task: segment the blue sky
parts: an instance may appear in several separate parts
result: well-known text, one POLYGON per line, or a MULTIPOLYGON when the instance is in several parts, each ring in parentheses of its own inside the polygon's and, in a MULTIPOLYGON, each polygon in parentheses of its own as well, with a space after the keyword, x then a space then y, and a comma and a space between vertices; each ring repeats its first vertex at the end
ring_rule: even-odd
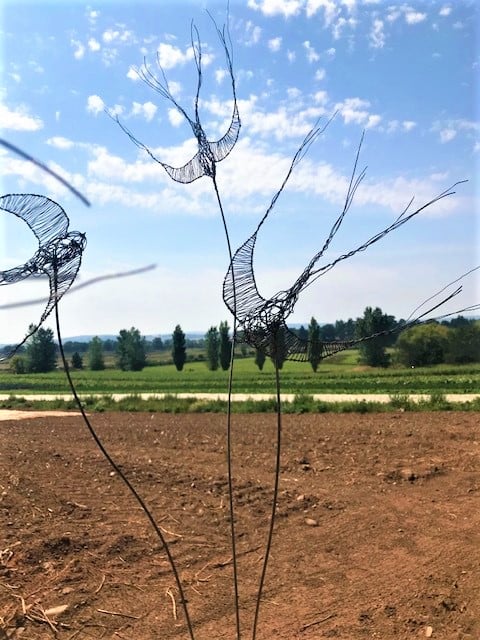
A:
MULTIPOLYGON (((418 206, 459 180, 467 179, 454 196, 442 201, 370 249, 339 265, 303 294, 290 321, 307 323, 313 314, 320 323, 360 316, 368 304, 405 318, 419 302, 479 263, 478 165, 480 156, 478 14, 475 1, 391 3, 371 0, 246 0, 230 3, 230 30, 242 130, 232 153, 217 166, 217 176, 234 248, 250 235, 282 181, 293 154, 317 118, 336 117, 302 161, 259 238, 255 269, 260 292, 266 297, 291 285, 323 242, 341 210, 360 137, 367 131, 359 165, 368 165, 367 176, 327 257, 329 261, 367 239, 394 220, 413 195, 418 206)), ((89 210, 44 172, 1 149, 2 193, 40 193, 59 201, 71 219, 71 229, 87 233, 88 242, 79 281, 156 263, 157 269, 129 278, 110 280, 65 296, 60 307, 64 336, 115 332, 134 325, 144 334, 170 333, 178 322, 186 331, 203 330, 229 317, 221 297, 221 286, 228 263, 226 244, 210 178, 201 178, 191 185, 174 184, 162 167, 137 148, 105 112, 113 113, 164 161, 180 167, 196 152, 191 130, 171 105, 138 78, 136 71, 145 62, 158 74, 157 56, 178 102, 191 114, 196 78, 190 40, 190 20, 198 26, 203 50, 203 78, 200 109, 202 123, 209 139, 219 139, 227 130, 232 108, 232 95, 223 51, 206 7, 220 26, 226 19, 226 2, 166 1, 30 2, 8 0, 2 4, 0 28, 3 43, 0 90, 2 136, 57 169, 92 201, 89 210)), ((36 250, 33 236, 21 221, 5 214, 0 217, 1 270, 24 263, 36 250)), ((19 341, 41 314, 41 305, 0 310, 0 343, 19 341)), ((46 291, 46 281, 3 287, 1 304, 31 299, 46 291)), ((465 292, 450 309, 480 301, 479 275, 465 279, 465 292)))

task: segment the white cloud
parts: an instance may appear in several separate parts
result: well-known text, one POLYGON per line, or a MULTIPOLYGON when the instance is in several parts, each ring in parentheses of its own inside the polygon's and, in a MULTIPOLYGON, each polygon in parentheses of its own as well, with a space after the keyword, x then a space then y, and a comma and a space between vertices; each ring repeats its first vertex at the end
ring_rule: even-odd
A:
POLYGON ((150 122, 154 117, 157 110, 157 106, 149 101, 143 104, 137 102, 133 102, 131 113, 131 115, 136 116, 141 116, 145 118, 147 122, 150 122))
POLYGON ((131 65, 128 70, 127 75, 126 73, 127 78, 134 81, 135 82, 139 80, 140 80, 140 78, 138 72, 138 68, 135 66, 131 65))
POLYGON ((215 79, 218 84, 221 84, 227 75, 227 71, 224 69, 220 68, 215 70, 215 79))
POLYGON ((332 25, 332 35, 335 40, 340 39, 343 31, 346 27, 350 27, 352 29, 356 28, 357 22, 354 18, 347 18, 341 17, 332 25))
POLYGON ((88 47, 90 51, 95 52, 100 50, 101 46, 100 44, 95 38, 91 37, 88 41, 88 47))
POLYGON ((326 76, 326 71, 324 68, 320 68, 315 72, 315 76, 314 77, 316 81, 322 81, 326 76))
POLYGON ((296 58, 296 54, 294 51, 288 50, 287 53, 287 58, 290 63, 294 62, 296 58))
POLYGON ((29 66, 35 73, 42 74, 46 71, 45 70, 37 61, 33 60, 29 60, 28 63, 29 66))
POLYGON ((307 53, 306 54, 308 62, 311 63, 318 61, 320 58, 319 54, 317 53, 311 44, 309 40, 303 42, 303 46, 305 49, 307 53))
POLYGON ((181 124, 185 122, 184 116, 175 108, 169 108, 168 113, 169 122, 173 125, 171 126, 177 127, 181 125, 181 124))
POLYGON ((273 52, 277 52, 280 50, 282 42, 282 37, 277 37, 273 38, 268 41, 268 45, 269 49, 273 52))
POLYGON ((340 9, 338 8, 337 3, 333 0, 307 0, 306 13, 309 18, 316 14, 320 9, 323 9, 324 15, 324 21, 326 27, 330 26, 340 13, 340 9))
POLYGON ((403 121, 402 123, 402 127, 405 132, 409 132, 410 131, 417 126, 417 123, 413 121, 403 121))
POLYGON ((301 96, 302 92, 296 87, 291 87, 287 89, 287 94, 289 98, 293 100, 298 98, 301 96))
POLYGON ((332 58, 334 57, 336 53, 336 49, 333 47, 330 48, 325 51, 325 53, 326 55, 332 58))
POLYGON ((101 13, 97 10, 90 10, 90 8, 87 12, 87 16, 89 21, 92 25, 95 25, 96 21, 100 14, 101 13))
POLYGON ((13 72, 8 74, 16 83, 20 83, 21 82, 21 78, 20 74, 16 73, 17 72, 13 72))
POLYGON ((445 17, 449 16, 452 10, 453 9, 449 6, 444 6, 440 9, 439 14, 440 16, 445 17))
POLYGON ((110 28, 104 31, 102 35, 102 39, 106 44, 121 43, 126 44, 131 43, 135 41, 135 37, 132 31, 125 29, 122 25, 118 25, 118 29, 114 29, 110 28))
POLYGON ((365 126, 367 129, 376 127, 380 122, 382 118, 379 115, 375 114, 373 115, 369 115, 366 123, 365 126))
POLYGON ((476 141, 473 149, 474 153, 480 152, 480 141, 476 141))
POLYGON ((75 59, 79 60, 83 58, 85 53, 85 47, 80 41, 72 39, 71 41, 71 45, 76 48, 75 49, 74 54, 73 53, 75 59))
POLYGON ((418 12, 411 10, 407 10, 405 13, 405 20, 409 25, 417 24, 425 20, 428 14, 424 13, 418 12))
POLYGON ((401 12, 397 7, 393 6, 388 8, 388 12, 386 16, 386 20, 391 23, 395 22, 401 15, 401 12))
POLYGON ((440 139, 441 143, 446 143, 452 140, 456 137, 457 133, 458 132, 454 129, 450 128, 445 128, 440 131, 440 139))
POLYGON ((163 42, 159 44, 157 51, 161 67, 166 70, 171 69, 178 65, 182 65, 194 58, 194 53, 192 47, 190 46, 183 52, 180 48, 170 44, 163 42))
POLYGON ((371 47, 376 49, 384 47, 385 43, 384 23, 381 19, 375 18, 373 21, 371 30, 369 35, 370 45, 371 47))
POLYGON ((303 0, 248 0, 248 7, 260 11, 267 16, 282 15, 287 18, 298 14, 303 4, 303 0))
POLYGON ((353 98, 348 98, 343 101, 336 104, 334 109, 339 111, 340 115, 343 117, 345 124, 353 123, 362 125, 368 128, 376 127, 382 118, 378 115, 369 113, 370 102, 357 97, 353 98))
POLYGON ((171 94, 175 97, 179 95, 181 93, 182 87, 181 83, 177 81, 169 81, 169 89, 171 94))
POLYGON ((317 91, 314 95, 314 99, 316 103, 322 104, 326 104, 328 101, 328 95, 326 91, 317 91))
POLYGON ((43 128, 44 124, 42 120, 39 117, 30 115, 27 108, 23 105, 18 106, 15 110, 10 110, 5 104, 0 104, 0 122, 3 129, 19 131, 36 131, 43 128))
POLYGON ((112 116, 119 116, 123 114, 125 109, 122 105, 116 104, 113 107, 108 109, 109 114, 112 116))
POLYGON ((97 95, 90 95, 87 100, 87 111, 93 115, 97 115, 105 109, 105 104, 103 100, 97 95))
POLYGON ((315 120, 326 112, 323 107, 310 108, 298 111, 289 110, 284 107, 281 107, 275 111, 266 113, 258 111, 253 112, 244 117, 246 128, 249 133, 269 136, 273 135, 278 140, 282 140, 291 137, 300 137, 306 135, 311 128, 314 120, 315 120))
POLYGON ((245 23, 245 38, 244 42, 246 46, 251 46, 258 43, 260 40, 262 29, 258 26, 254 25, 254 23, 250 20, 245 23))
POLYGON ((58 149, 65 150, 70 149, 74 146, 74 142, 64 137, 58 136, 47 138, 46 143, 58 149))
POLYGON ((387 123, 386 133, 392 133, 398 130, 399 126, 399 121, 397 120, 392 120, 387 123))

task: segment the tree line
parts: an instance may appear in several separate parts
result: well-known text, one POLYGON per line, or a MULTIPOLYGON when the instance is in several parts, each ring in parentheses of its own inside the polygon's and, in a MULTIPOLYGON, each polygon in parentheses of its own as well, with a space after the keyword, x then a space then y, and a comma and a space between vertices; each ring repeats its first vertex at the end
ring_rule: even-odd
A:
MULTIPOLYGON (((74 369, 88 368, 95 371, 106 369, 105 354, 113 354, 115 366, 125 371, 141 371, 148 363, 148 353, 169 350, 173 364, 180 372, 189 358, 188 349, 203 350, 194 358, 204 361, 210 371, 229 369, 232 350, 232 338, 227 321, 221 321, 219 326, 211 326, 203 338, 195 340, 187 338, 180 325, 176 326, 169 341, 158 337, 148 342, 137 328, 122 329, 115 340, 109 339, 103 340, 96 336, 89 342, 66 341, 64 347, 69 356, 68 366, 74 369)), ((435 322, 415 326, 403 332, 392 333, 359 343, 360 362, 373 367, 387 367, 394 363, 414 367, 445 363, 462 364, 480 361, 480 322, 459 316, 449 321, 435 322)), ((322 347, 325 342, 361 339, 380 332, 393 331, 404 322, 382 312, 380 308, 366 307, 363 317, 321 325, 312 317, 308 327, 290 328, 301 340, 309 340, 307 358, 312 368, 316 372, 321 361, 322 347)), ((52 330, 41 328, 28 340, 20 354, 11 359, 10 368, 14 373, 44 373, 56 368, 58 351, 52 330)), ((241 356, 253 355, 257 367, 262 370, 266 360, 265 354, 258 350, 251 351, 242 340, 241 332, 237 337, 236 353, 241 356)), ((278 365, 281 369, 287 355, 282 349, 282 334, 277 337, 276 357, 278 365)))

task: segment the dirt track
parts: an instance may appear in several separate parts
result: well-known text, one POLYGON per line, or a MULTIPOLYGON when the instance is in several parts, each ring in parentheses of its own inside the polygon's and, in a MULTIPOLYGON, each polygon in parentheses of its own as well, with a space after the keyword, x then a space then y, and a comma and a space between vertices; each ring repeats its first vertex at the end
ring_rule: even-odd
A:
MULTIPOLYGON (((452 640, 480 639, 480 430, 476 413, 444 413, 286 416, 278 521, 257 639, 404 639, 428 637, 452 640)), ((175 622, 170 594, 177 596, 165 556, 142 513, 97 450, 78 416, 0 421, 0 638, 79 640, 98 639, 164 640, 187 637, 179 606, 175 622), (68 604, 65 612, 44 615, 45 609, 68 604)), ((184 581, 198 640, 234 638, 225 461, 224 417, 217 415, 114 414, 92 416, 103 440, 153 510, 165 532, 184 581)), ((234 416, 235 479, 240 561, 242 622, 248 639, 266 532, 272 483, 274 416, 262 415, 234 416)))

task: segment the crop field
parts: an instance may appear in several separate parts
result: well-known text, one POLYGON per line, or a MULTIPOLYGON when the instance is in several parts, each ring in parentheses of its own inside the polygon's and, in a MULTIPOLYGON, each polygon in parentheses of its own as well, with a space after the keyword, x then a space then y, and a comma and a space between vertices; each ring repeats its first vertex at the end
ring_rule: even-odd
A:
MULTIPOLYGON (((281 374, 282 392, 303 395, 319 393, 380 393, 395 394, 434 393, 438 394, 455 393, 477 393, 480 389, 480 364, 468 365, 439 365, 426 368, 411 369, 394 367, 385 369, 363 367, 356 365, 351 353, 347 358, 339 356, 321 364, 315 374, 308 363, 285 362, 281 374)), ((228 382, 228 371, 209 371, 203 362, 186 363, 183 371, 178 372, 173 365, 149 366, 139 372, 131 372, 110 368, 103 371, 78 370, 72 372, 77 391, 82 394, 145 393, 225 393, 228 382)), ((2 369, 0 373, 0 394, 69 393, 64 372, 59 370, 46 374, 33 374, 17 375, 2 369)), ((261 372, 257 369, 252 358, 235 360, 233 391, 239 393, 272 393, 275 387, 273 365, 268 360, 261 372)))

